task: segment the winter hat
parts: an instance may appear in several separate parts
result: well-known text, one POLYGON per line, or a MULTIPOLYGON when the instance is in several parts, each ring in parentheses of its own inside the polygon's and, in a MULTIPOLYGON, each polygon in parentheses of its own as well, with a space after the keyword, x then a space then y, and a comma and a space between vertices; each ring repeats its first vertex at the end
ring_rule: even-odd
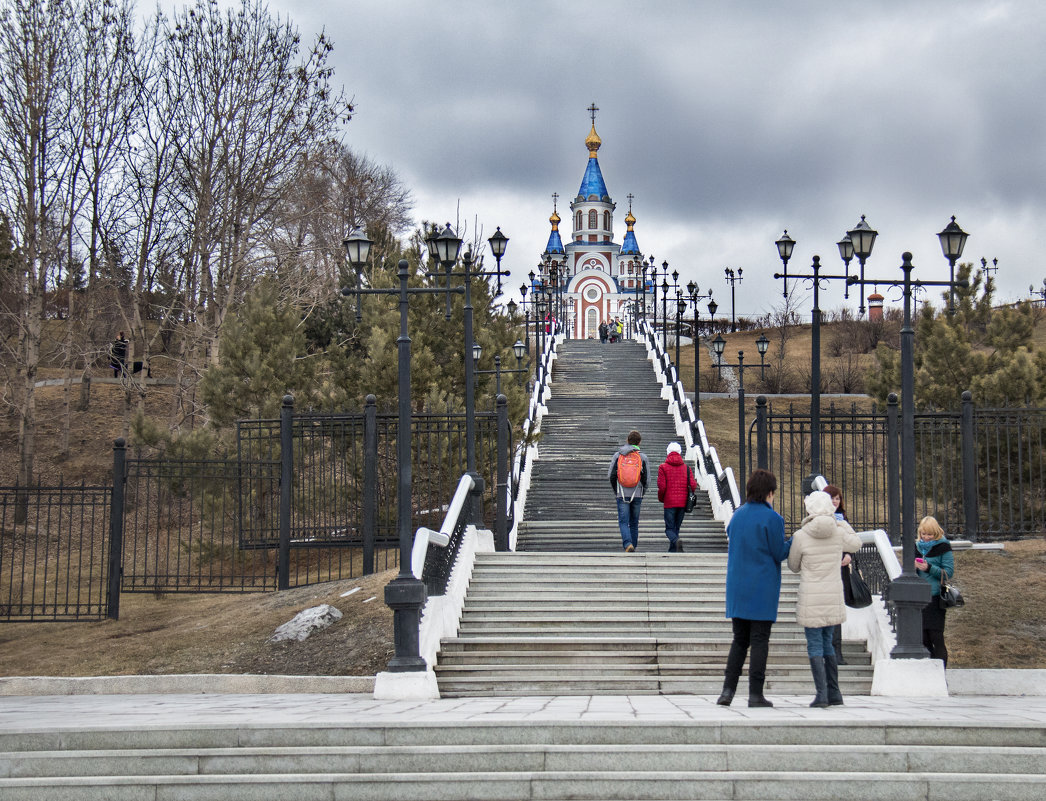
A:
POLYGON ((681 453, 681 446, 675 442, 671 442, 667 447, 667 454, 676 453, 681 453))
POLYGON ((834 515, 835 508, 830 495, 822 491, 814 491, 805 498, 804 503, 808 515, 834 515))

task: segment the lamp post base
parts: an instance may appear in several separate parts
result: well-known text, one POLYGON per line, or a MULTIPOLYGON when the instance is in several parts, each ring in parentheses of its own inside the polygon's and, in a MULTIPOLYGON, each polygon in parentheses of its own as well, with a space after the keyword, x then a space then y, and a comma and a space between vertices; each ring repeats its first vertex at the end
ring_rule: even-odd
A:
POLYGON ((913 573, 902 573, 889 585, 889 599, 895 606, 896 616, 897 644, 891 652, 891 659, 929 659, 929 653, 922 643, 922 610, 931 600, 929 583, 913 573))
POLYGON ((420 636, 419 631, 421 612, 427 597, 427 592, 424 583, 412 575, 401 574, 385 586, 385 602, 393 611, 395 655, 389 660, 388 671, 395 673, 425 671, 429 668, 420 652, 420 636))
POLYGON ((377 700, 434 700, 440 697, 435 673, 431 670, 423 670, 409 673, 397 672, 380 672, 376 674, 373 697, 377 700))

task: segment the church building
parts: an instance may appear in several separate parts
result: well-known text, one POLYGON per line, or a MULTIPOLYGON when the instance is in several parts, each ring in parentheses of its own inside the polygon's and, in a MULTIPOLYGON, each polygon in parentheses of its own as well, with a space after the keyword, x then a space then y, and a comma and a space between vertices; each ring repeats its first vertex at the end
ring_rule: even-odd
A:
POLYGON ((644 264, 634 231, 636 220, 632 213, 630 194, 628 212, 624 219, 626 229, 619 245, 615 240, 614 215, 617 206, 609 194, 600 167, 597 155, 602 143, 595 129, 595 105, 588 108, 592 116, 592 127, 585 141, 588 152, 588 160, 577 195, 570 204, 572 234, 564 246, 559 229, 562 219, 556 211, 557 194, 553 194, 554 210, 550 218, 551 230, 546 249, 541 258, 540 273, 534 280, 535 288, 559 286, 563 330, 568 338, 598 338, 599 324, 620 318, 629 332, 634 324, 636 303, 641 308, 644 303, 644 264))

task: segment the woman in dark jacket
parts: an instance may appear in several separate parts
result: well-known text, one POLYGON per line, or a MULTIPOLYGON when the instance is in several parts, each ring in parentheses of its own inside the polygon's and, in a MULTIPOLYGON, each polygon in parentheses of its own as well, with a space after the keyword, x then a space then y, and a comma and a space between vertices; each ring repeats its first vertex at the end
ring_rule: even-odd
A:
POLYGON ((777 480, 768 470, 756 469, 749 477, 746 488, 746 502, 734 512, 727 527, 728 541, 728 559, 726 583, 726 617, 732 618, 733 638, 727 661, 723 690, 716 703, 730 706, 750 645, 749 676, 749 707, 769 707, 774 706, 763 694, 771 628, 777 617, 781 583, 781 563, 788 558, 790 543, 785 537, 784 519, 772 507, 777 480))
POLYGON ((657 479, 658 499, 664 506, 665 534, 669 541, 668 552, 683 552, 683 547, 679 535, 689 492, 696 490, 697 484, 692 472, 682 458, 680 444, 673 442, 668 445, 666 461, 659 466, 657 479))
POLYGON ((948 658, 948 654, 944 639, 945 619, 946 610, 940 605, 941 585, 942 576, 947 579, 955 575, 954 556, 950 544, 937 520, 931 516, 926 516, 921 520, 917 530, 918 537, 915 564, 917 574, 929 582, 931 589, 931 599, 922 611, 923 643, 928 650, 931 658, 942 660, 946 669, 948 658))

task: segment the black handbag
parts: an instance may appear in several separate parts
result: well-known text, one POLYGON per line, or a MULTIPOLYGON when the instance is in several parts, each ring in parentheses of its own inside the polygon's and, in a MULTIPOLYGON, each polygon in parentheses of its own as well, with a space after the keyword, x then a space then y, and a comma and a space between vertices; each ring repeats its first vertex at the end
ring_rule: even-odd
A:
POLYGON ((940 608, 945 609, 965 606, 965 601, 960 591, 955 585, 947 583, 949 579, 946 572, 942 570, 940 583, 941 589, 941 593, 939 597, 939 604, 940 608))
POLYGON ((857 609, 865 608, 871 605, 872 601, 872 594, 868 585, 863 578, 855 562, 850 565, 849 580, 851 597, 846 603, 847 606, 857 609))
POLYGON ((691 491, 690 488, 691 472, 689 466, 687 466, 687 499, 685 508, 685 512, 688 513, 692 512, 698 502, 696 491, 691 491))

